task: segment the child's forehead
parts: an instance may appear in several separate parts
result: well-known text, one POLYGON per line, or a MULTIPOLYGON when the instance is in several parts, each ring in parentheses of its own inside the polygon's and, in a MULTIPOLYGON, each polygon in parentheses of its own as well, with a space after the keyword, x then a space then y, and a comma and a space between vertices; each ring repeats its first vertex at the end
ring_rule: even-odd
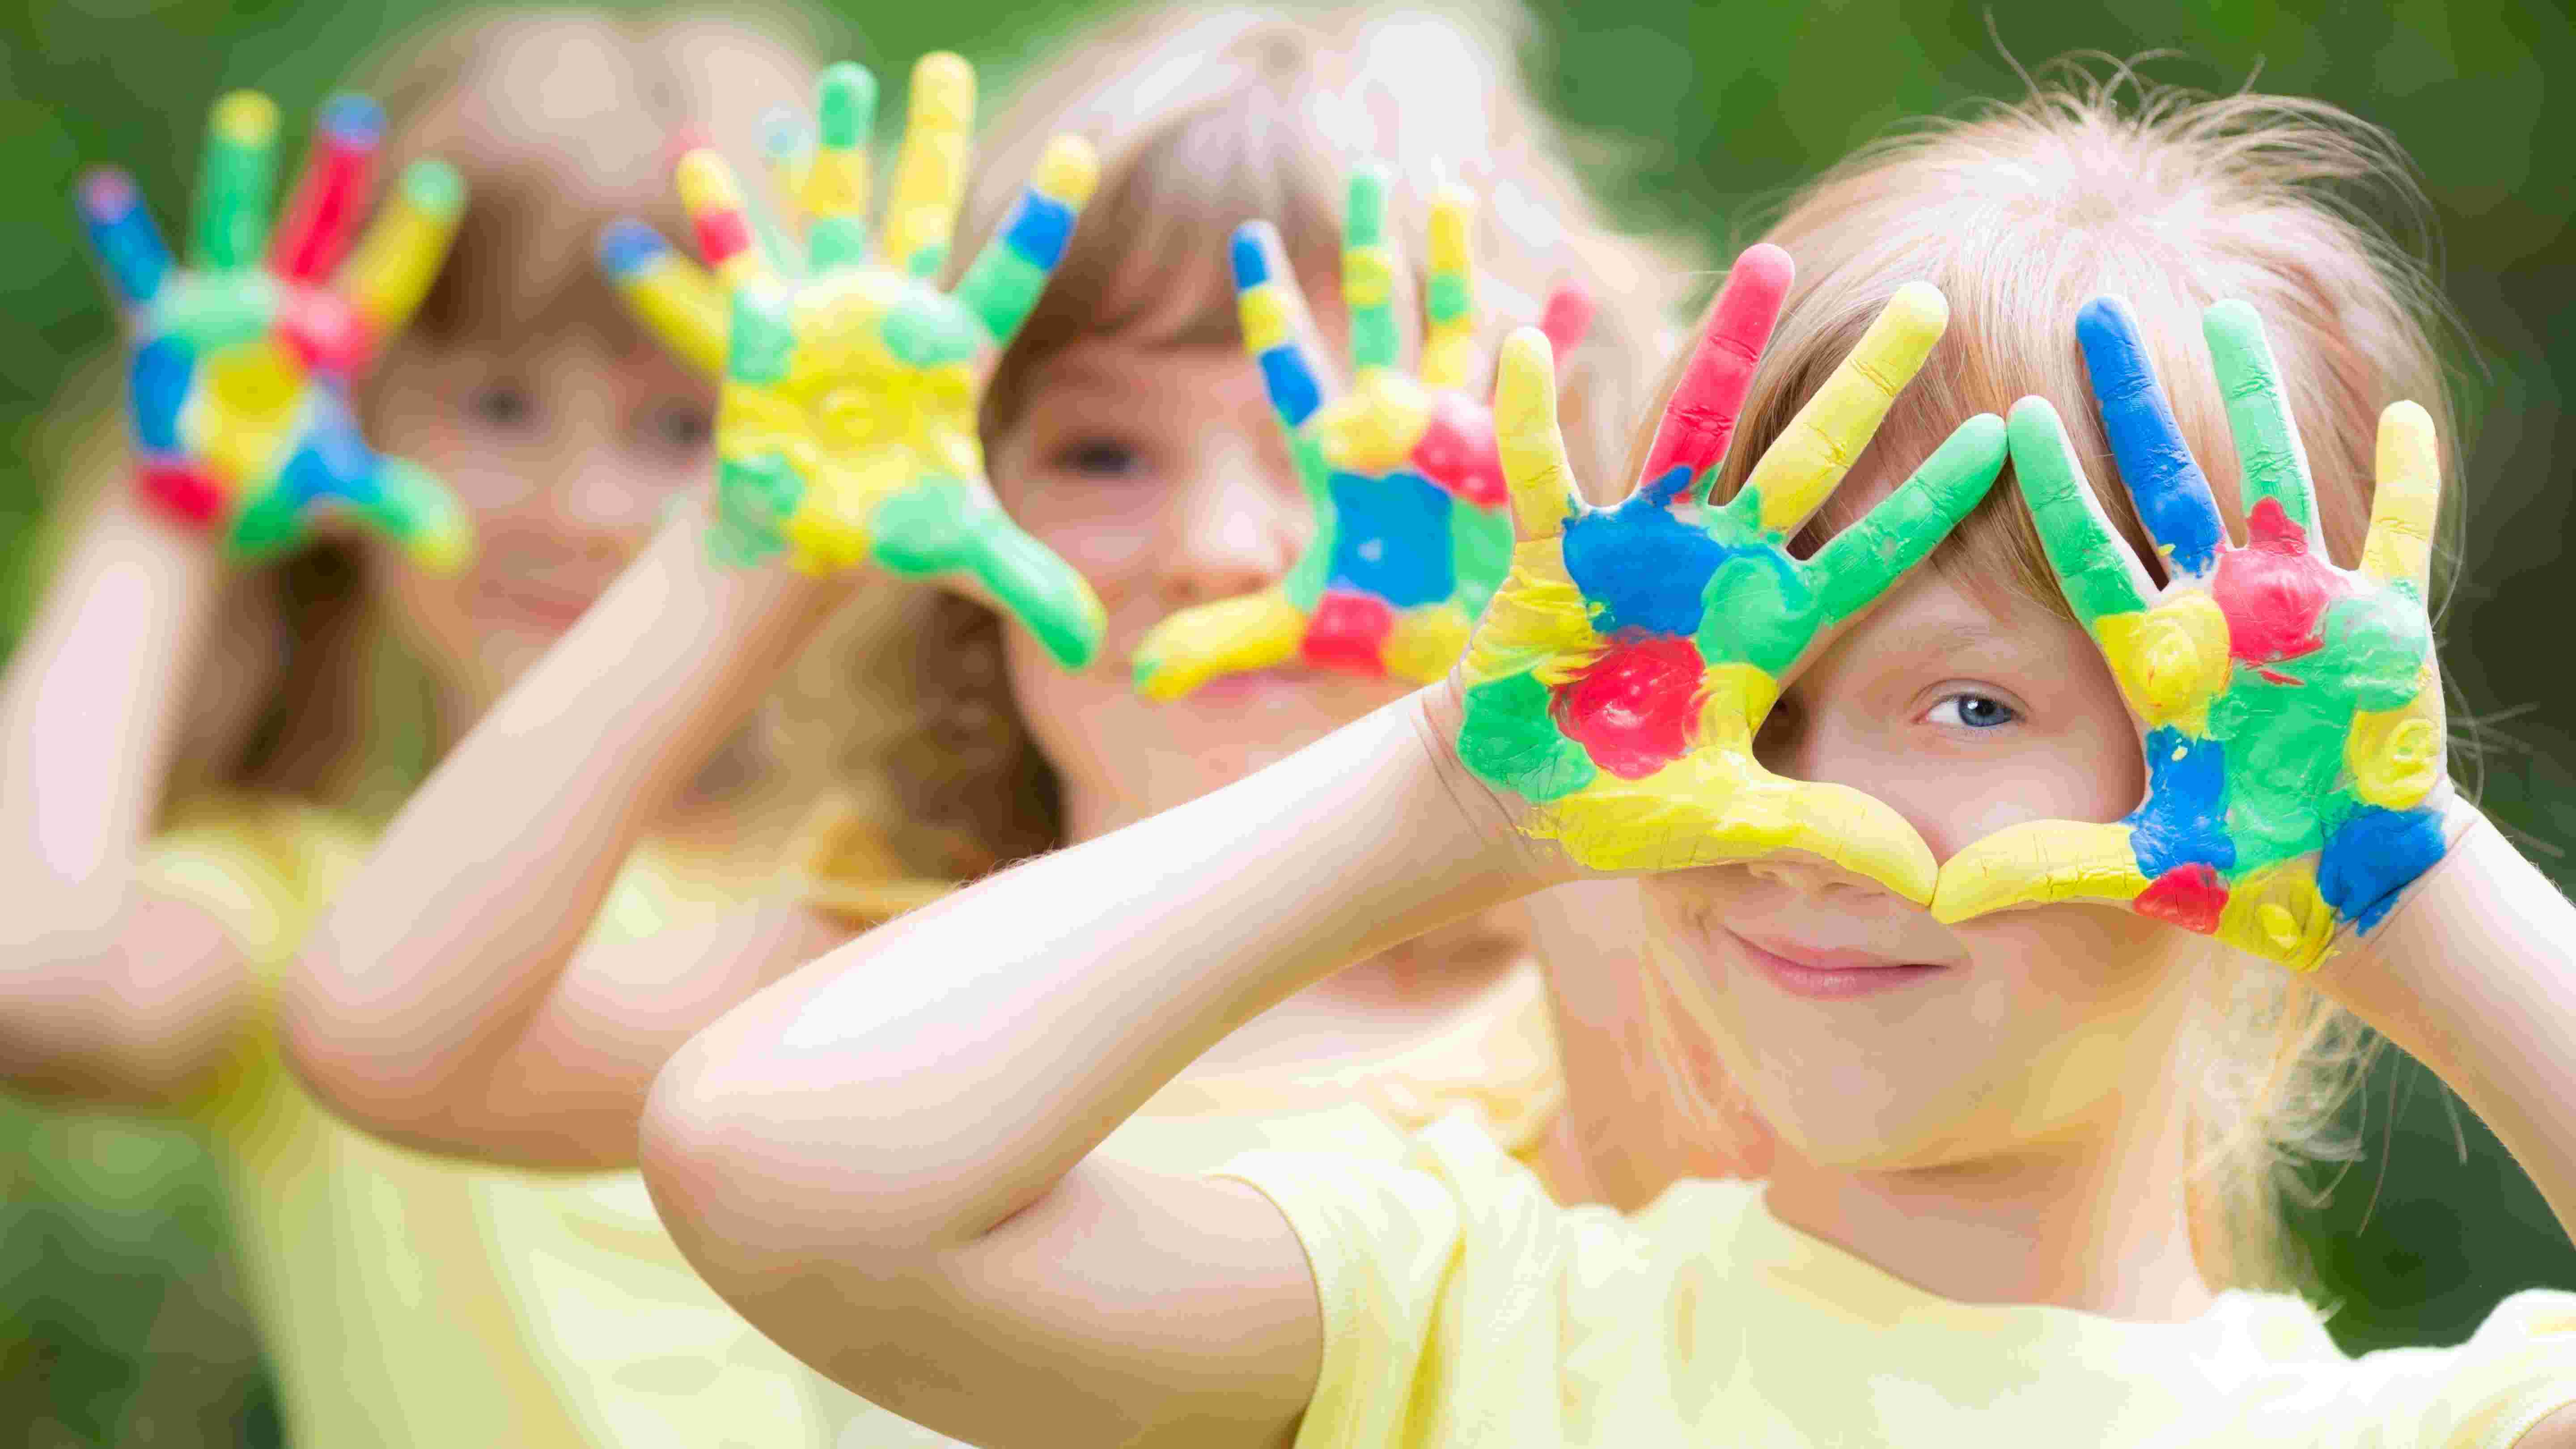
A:
POLYGON ((2054 673, 2099 666, 2096 650, 2080 624, 2028 597, 2008 580, 1997 578, 1983 584, 1954 570, 1919 566, 1903 577, 1814 663, 1811 672, 1831 676, 1898 671, 1928 673, 1993 671, 2054 673))

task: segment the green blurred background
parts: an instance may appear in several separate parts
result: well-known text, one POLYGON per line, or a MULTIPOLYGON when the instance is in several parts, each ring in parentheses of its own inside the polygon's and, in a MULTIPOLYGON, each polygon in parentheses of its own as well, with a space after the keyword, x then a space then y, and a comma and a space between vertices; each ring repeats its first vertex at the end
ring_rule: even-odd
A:
MULTIPOLYGON (((1898 120, 2020 92, 2014 68, 2080 50, 2142 56, 2150 78, 2219 91, 2244 86, 2327 98, 2390 130, 2421 167, 2441 245, 2435 261, 2464 331, 2456 355, 2472 462, 2459 489, 2471 502, 2445 657, 2487 730, 2481 799, 2565 885, 2576 875, 2560 844, 2576 841, 2576 673, 2566 666, 2568 487, 2566 385, 2576 378, 2576 178, 2563 139, 2576 133, 2576 85, 2549 94, 2547 75, 2576 76, 2576 29, 2557 6, 2430 0, 2363 5, 2311 0, 2057 0, 2046 6, 1859 0, 1693 5, 1655 0, 1544 0, 1524 59, 1542 94, 1578 129, 1617 141, 1628 166, 1600 184, 1631 224, 1703 236, 1712 256, 1757 230, 1763 203, 1898 120)), ((257 84, 301 116, 354 59, 438 8, 423 1, 272 0, 241 4, 37 1, 0 19, 0 192, 22 198, 0 216, 0 651, 13 638, 38 572, 31 548, 49 489, 28 467, 38 428, 74 369, 110 344, 109 317, 77 252, 67 193, 81 164, 113 159, 133 169, 166 218, 179 203, 207 104, 225 88, 257 84)), ((229 1288, 219 1196, 196 1145, 173 1129, 103 1115, 47 1115, 0 1097, 0 1446, 271 1444, 279 1436, 256 1345, 229 1288)), ((2345 1111, 2359 1160, 2311 1174, 2324 1203, 2296 1211, 2348 1349, 2458 1340, 2506 1293, 2529 1285, 2576 1287, 2576 1259, 2532 1187, 2430 1074, 2389 1056, 2345 1111)), ((896 75, 923 49, 955 47, 979 62, 991 95, 1099 4, 952 0, 934 7, 851 8, 821 26, 836 50, 896 75)))

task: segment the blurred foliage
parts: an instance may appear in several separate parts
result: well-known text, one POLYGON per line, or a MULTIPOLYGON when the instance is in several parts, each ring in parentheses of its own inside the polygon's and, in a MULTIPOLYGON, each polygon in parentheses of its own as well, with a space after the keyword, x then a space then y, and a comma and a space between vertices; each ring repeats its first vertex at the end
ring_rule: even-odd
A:
MULTIPOLYGON (((1666 0, 1539 0, 1527 61, 1542 93, 1581 131, 1614 142, 1625 167, 1600 182, 1630 223, 1705 237, 1712 257, 1758 231, 1762 204, 1893 123, 2021 92, 2016 67, 2074 52, 2169 53, 2144 67, 2150 78, 2220 91, 2244 86, 2327 98, 2390 130, 2420 166, 2444 249, 2435 261, 2463 332, 2457 359, 2470 445, 2463 561, 2445 649, 2473 716, 2489 720, 2482 800, 2565 885, 2576 876, 2557 844, 2576 840, 2576 682, 2538 625, 2566 613, 2570 435, 2565 392, 2576 373, 2575 171, 2551 136, 2576 135, 2576 89, 2545 78, 2576 75, 2576 29, 2559 6, 2491 0, 2081 0, 2000 8, 1969 0, 1811 0, 1798 6, 1693 5, 1666 0)), ((0 186, 23 201, 0 216, 0 645, 13 637, 40 567, 31 545, 48 486, 37 470, 39 426, 79 366, 107 347, 112 322, 79 256, 67 195, 81 165, 111 159, 134 170, 168 226, 176 223, 207 105, 226 88, 258 84, 301 118, 354 59, 437 8, 426 1, 246 0, 233 4, 37 0, 0 21, 0 186)), ((220 1198, 201 1152, 174 1130, 0 1103, 0 1442, 46 1445, 274 1443, 276 1418, 222 1258, 220 1198)), ((2576 1284, 2576 1257, 2530 1184, 2429 1073, 2391 1054, 2345 1112, 2360 1160, 2312 1175, 2328 1199, 2295 1215, 2338 1311, 2332 1325, 2348 1349, 2458 1340, 2509 1290, 2576 1284)), ((928 10, 851 7, 833 47, 892 76, 927 48, 958 47, 986 67, 989 95, 1097 5, 953 0, 928 10)))

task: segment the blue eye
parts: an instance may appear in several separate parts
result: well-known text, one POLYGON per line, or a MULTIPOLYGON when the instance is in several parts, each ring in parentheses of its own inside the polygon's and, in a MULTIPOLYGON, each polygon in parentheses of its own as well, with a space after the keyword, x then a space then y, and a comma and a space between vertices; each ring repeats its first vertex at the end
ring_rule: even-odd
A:
POLYGON ((1940 700, 1926 713, 1925 722, 1963 727, 1978 730, 1991 729, 2017 721, 2022 717, 2012 707, 1990 696, 1963 691, 1940 700))

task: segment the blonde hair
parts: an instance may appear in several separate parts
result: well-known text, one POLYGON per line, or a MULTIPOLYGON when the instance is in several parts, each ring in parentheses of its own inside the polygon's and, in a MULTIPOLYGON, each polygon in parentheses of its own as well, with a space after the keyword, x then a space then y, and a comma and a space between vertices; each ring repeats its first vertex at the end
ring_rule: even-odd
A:
MULTIPOLYGON (((2160 566, 2125 490, 2116 485, 2072 324, 2082 303, 2107 292, 2129 299, 2179 422, 2241 538, 2237 458, 2199 323, 2209 302, 2245 298, 2263 316, 2315 477, 2324 539, 2347 567, 2357 561, 2373 486, 2376 416, 2389 401, 2412 398, 2430 410, 2447 447, 2457 443, 2437 339, 2443 315, 2431 286, 2387 230, 2422 215, 2405 158, 2381 132, 2322 102, 2245 94, 2209 99, 2069 63, 2022 101, 1916 127, 1860 151, 1790 197, 1764 238, 1790 251, 1798 278, 1752 387, 1715 496, 1725 498, 1900 285, 1919 278, 1941 287, 1950 304, 1950 329, 1869 447, 1894 481, 1967 417, 2040 394, 2058 410, 2110 516, 2151 570, 2160 566)), ((2201 1270, 2218 1285, 2299 1287, 2279 1208, 2302 1160, 2343 1152, 2326 1133, 2375 1037, 2297 976, 2228 960, 2208 970, 2191 1037, 2189 1222, 2201 1270)), ((2071 618, 2026 512, 2008 482, 1996 489, 1927 563, 1971 591, 2011 590, 2071 618)), ((1810 543, 1848 525, 1875 500, 1857 488, 1835 498, 1810 527, 1810 543)))
MULTIPOLYGON (((1389 229, 1418 267, 1432 181, 1456 179, 1480 193, 1477 246, 1486 343, 1536 318, 1555 281, 1580 278, 1601 303, 1590 338, 1563 366, 1568 443, 1586 482, 1606 487, 1675 298, 1665 289, 1681 263, 1607 229, 1567 163, 1566 144, 1533 106, 1511 62, 1519 39, 1508 12, 1241 8, 1148 10, 1109 21, 1055 54, 986 131, 960 237, 979 240, 997 225, 1050 135, 1070 130, 1092 139, 1102 157, 1100 180, 1048 289, 990 377, 980 422, 988 454, 1026 408, 1031 377, 1046 360, 1084 338, 1123 337, 1149 344, 1240 345, 1226 244, 1239 223, 1263 217, 1279 226, 1301 286, 1320 315, 1336 302, 1345 167, 1374 158, 1393 176, 1389 229)), ((885 637, 909 636, 899 654, 874 661, 879 688, 916 702, 916 723, 873 768, 891 783, 909 828, 941 822, 945 845, 970 837, 997 863, 1062 843, 1055 780, 1031 741, 1003 679, 999 622, 985 608, 919 590, 892 604, 885 637)))
MULTIPOLYGON (((361 416, 371 424, 400 384, 405 351, 587 330, 621 348, 651 346, 592 264, 593 235, 609 217, 636 214, 679 229, 663 157, 671 135, 692 128, 745 158, 757 156, 759 115, 784 92, 811 84, 803 27, 779 13, 769 34, 737 22, 546 10, 464 13, 402 40, 357 69, 354 84, 383 101, 391 124, 378 175, 395 176, 410 160, 435 154, 466 179, 469 203, 455 244, 417 318, 360 390, 361 416)), ((167 797, 294 794, 367 815, 388 812, 418 783, 461 721, 441 718, 436 684, 375 606, 365 576, 380 562, 371 550, 335 539, 233 580, 216 627, 212 657, 249 678, 247 708, 230 718, 202 719, 183 745, 167 797)))

